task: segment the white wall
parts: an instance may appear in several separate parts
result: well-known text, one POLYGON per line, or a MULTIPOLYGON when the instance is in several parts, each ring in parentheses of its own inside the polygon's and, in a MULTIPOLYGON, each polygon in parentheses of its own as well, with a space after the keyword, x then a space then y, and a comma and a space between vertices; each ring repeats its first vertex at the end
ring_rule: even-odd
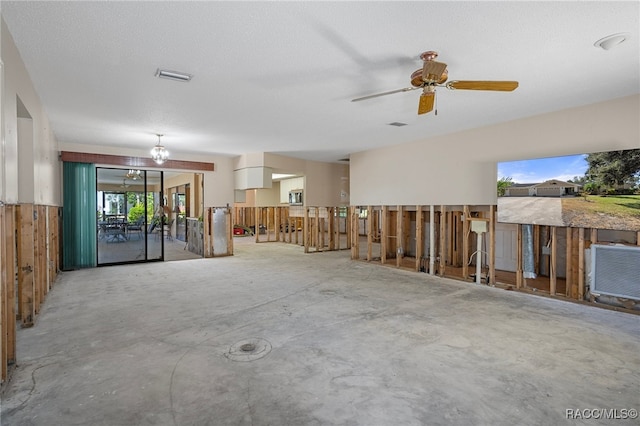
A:
POLYGON ((0 173, 1 189, 0 199, 7 203, 16 203, 20 201, 34 202, 38 204, 60 206, 62 202, 61 197, 61 165, 58 159, 58 146, 50 126, 49 121, 14 42, 3 20, 1 20, 0 55, 2 61, 4 82, 1 100, 2 120, 4 135, 0 161, 2 173, 0 173), (32 152, 33 167, 19 167, 17 96, 22 101, 32 119, 31 140, 32 145, 28 151, 32 152), (29 183, 23 187, 29 189, 30 194, 20 194, 18 185, 20 181, 29 183))
POLYGON ((351 205, 474 204, 496 204, 497 162, 614 150, 640 148, 640 94, 614 100, 513 121, 505 123, 433 138, 419 142, 360 152, 351 155, 351 205))

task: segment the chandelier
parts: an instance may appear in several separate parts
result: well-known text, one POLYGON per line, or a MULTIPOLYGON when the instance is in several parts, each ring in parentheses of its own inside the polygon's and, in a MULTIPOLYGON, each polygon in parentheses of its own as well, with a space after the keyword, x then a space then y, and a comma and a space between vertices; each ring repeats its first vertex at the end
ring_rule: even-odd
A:
POLYGON ((137 180, 141 178, 141 170, 138 170, 130 169, 126 175, 126 178, 133 180, 137 180))
POLYGON ((151 158, 159 165, 163 164, 169 157, 169 153, 161 143, 160 138, 164 135, 160 134, 157 134, 158 138, 158 142, 151 151, 151 158))

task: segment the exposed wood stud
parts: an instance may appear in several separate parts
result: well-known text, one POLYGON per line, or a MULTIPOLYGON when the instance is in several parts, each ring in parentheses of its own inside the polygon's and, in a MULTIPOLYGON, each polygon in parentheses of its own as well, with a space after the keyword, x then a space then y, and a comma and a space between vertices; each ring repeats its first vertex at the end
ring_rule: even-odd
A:
POLYGON ((423 221, 424 221, 422 206, 418 205, 416 208, 416 236, 415 240, 416 248, 416 254, 415 271, 419 272, 423 263, 424 251, 423 221))
POLYGON ((403 237, 402 239, 403 231, 403 208, 401 205, 397 205, 396 228, 396 267, 400 267, 402 263, 403 254, 404 254, 405 247, 403 247, 403 237))
POLYGON ((366 261, 372 261, 373 237, 373 228, 374 216, 372 213, 372 207, 370 204, 367 208, 367 231, 366 229, 367 235, 367 254, 366 261))
POLYGON ((565 276, 566 283, 565 296, 570 297, 571 295, 571 288, 573 284, 573 270, 572 272, 573 264, 572 250, 573 244, 572 231, 570 227, 565 227, 566 237, 566 271, 565 276))
POLYGON ((470 210, 468 205, 464 205, 463 208, 463 219, 464 217, 463 226, 462 256, 463 257, 462 268, 462 275, 464 280, 468 279, 469 275, 468 266, 470 254, 469 252, 470 222, 470 210))
POLYGON ((585 281, 584 278, 584 260, 585 241, 584 234, 584 228, 579 228, 579 232, 578 239, 579 242, 578 247, 578 300, 584 300, 585 281))
POLYGON ((388 244, 387 240, 388 236, 388 221, 389 211, 388 206, 382 206, 381 221, 380 251, 381 257, 381 264, 386 264, 387 254, 387 248, 388 244))
POLYGON ((551 237, 550 264, 550 295, 557 295, 557 229, 554 225, 550 227, 551 237))
POLYGON ((523 280, 523 258, 522 237, 523 239, 522 232, 522 225, 518 223, 517 228, 517 239, 516 237, 517 245, 517 263, 516 270, 517 268, 516 275, 516 288, 526 287, 526 281, 523 280))
POLYGON ((495 204, 490 206, 489 229, 489 273, 488 282, 491 284, 496 284, 496 271, 495 267, 496 253, 496 234, 495 230, 497 217, 496 212, 496 208, 495 204))
POLYGON ((17 243, 18 251, 17 255, 18 259, 18 283, 19 305, 19 314, 21 321, 23 327, 30 327, 34 325, 35 318, 34 291, 34 249, 33 245, 34 237, 34 225, 33 204, 22 204, 17 206, 17 219, 18 239, 17 243))
POLYGON ((303 234, 304 252, 309 253, 310 242, 309 233, 310 222, 309 218, 310 214, 308 206, 304 206, 304 213, 303 234))
POLYGON ((439 248, 439 254, 440 258, 439 265, 439 275, 444 277, 445 271, 446 247, 446 207, 443 205, 441 205, 439 218, 440 222, 440 230, 439 241, 440 239, 439 248))

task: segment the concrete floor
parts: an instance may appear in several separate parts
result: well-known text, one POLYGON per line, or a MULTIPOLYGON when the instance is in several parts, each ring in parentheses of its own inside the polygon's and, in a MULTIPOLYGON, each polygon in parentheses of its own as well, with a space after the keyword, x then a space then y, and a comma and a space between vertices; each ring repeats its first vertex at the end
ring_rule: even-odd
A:
POLYGON ((485 425, 638 424, 638 420, 567 420, 566 409, 617 409, 618 418, 627 410, 640 408, 640 316, 440 278, 349 260, 349 251, 306 254, 298 246, 275 243, 254 244, 250 239, 238 238, 233 257, 110 267, 62 273, 53 291, 49 294, 35 327, 18 331, 18 365, 3 395, 1 425, 485 425))

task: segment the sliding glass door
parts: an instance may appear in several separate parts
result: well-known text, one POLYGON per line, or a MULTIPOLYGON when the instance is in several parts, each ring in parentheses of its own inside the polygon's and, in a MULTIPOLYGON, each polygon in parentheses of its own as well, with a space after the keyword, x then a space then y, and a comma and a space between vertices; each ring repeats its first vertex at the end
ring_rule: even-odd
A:
POLYGON ((164 251, 161 222, 162 222, 164 201, 162 195, 163 172, 109 168, 96 168, 96 199, 97 265, 104 265, 162 260, 164 251))

